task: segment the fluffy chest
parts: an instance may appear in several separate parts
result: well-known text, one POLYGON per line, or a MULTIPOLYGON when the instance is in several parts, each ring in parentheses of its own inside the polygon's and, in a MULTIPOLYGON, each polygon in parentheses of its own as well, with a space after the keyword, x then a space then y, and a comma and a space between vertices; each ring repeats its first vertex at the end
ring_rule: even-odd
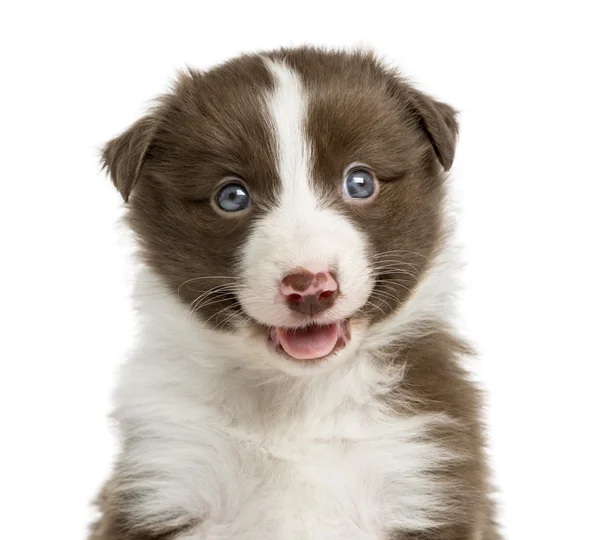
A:
POLYGON ((213 427, 194 432, 182 425, 168 433, 174 444, 146 445, 142 459, 151 468, 157 484, 156 499, 146 502, 145 508, 165 515, 184 512, 194 515, 201 525, 191 538, 251 540, 310 539, 384 539, 390 529, 428 526, 432 508, 441 503, 441 495, 426 472, 441 461, 441 449, 431 442, 424 442, 422 437, 430 427, 431 418, 404 418, 380 419, 381 425, 365 427, 336 424, 335 430, 330 426, 305 426, 305 430, 294 429, 283 434, 258 437, 244 430, 213 427), (335 436, 324 436, 328 427, 337 432, 335 436), (352 432, 352 437, 339 437, 340 432, 352 432))
POLYGON ((430 473, 453 457, 429 435, 445 418, 422 415, 402 416, 386 407, 379 398, 387 386, 367 358, 324 379, 292 379, 277 384, 251 379, 252 372, 228 372, 226 377, 195 376, 195 366, 173 357, 169 363, 150 361, 153 357, 142 353, 126 366, 123 382, 117 394, 119 406, 116 416, 130 443, 124 455, 123 470, 136 473, 126 476, 124 489, 137 493, 133 519, 150 527, 157 522, 172 524, 174 528, 191 523, 200 524, 185 540, 299 540, 320 538, 328 540, 385 540, 394 529, 421 529, 437 525, 433 518, 447 500, 444 489, 430 473))
POLYGON ((338 440, 325 441, 305 440, 269 441, 262 444, 245 443, 229 466, 236 471, 225 488, 227 494, 218 510, 205 521, 204 529, 208 538, 243 538, 247 539, 270 538, 310 539, 315 538, 361 538, 368 539, 383 538, 382 531, 387 506, 384 495, 389 477, 384 471, 383 460, 390 462, 389 458, 371 444, 338 440))

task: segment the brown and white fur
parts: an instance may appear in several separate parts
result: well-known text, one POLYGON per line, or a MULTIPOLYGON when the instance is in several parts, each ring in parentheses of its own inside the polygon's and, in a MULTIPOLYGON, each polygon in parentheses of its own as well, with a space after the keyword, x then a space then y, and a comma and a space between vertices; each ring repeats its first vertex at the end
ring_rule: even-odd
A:
POLYGON ((135 296, 142 324, 137 347, 123 368, 115 398, 121 449, 112 475, 99 498, 101 516, 91 531, 91 540, 194 540, 404 539, 491 540, 499 538, 493 519, 478 392, 461 363, 471 350, 453 331, 454 257, 446 208, 445 175, 453 160, 457 131, 454 110, 416 90, 367 52, 334 52, 302 48, 243 56, 203 73, 189 69, 147 115, 104 147, 103 161, 127 204, 127 220, 136 235, 144 264, 135 296), (288 272, 315 263, 334 269, 340 292, 333 306, 312 318, 290 310, 277 286, 288 272), (296 361, 271 342, 271 329, 343 323, 350 339, 326 357, 312 361, 296 361), (377 193, 363 201, 343 197, 344 173, 352 163, 364 164, 377 179, 377 193), (215 203, 215 193, 232 177, 247 188, 253 204, 243 212, 225 213, 215 203))

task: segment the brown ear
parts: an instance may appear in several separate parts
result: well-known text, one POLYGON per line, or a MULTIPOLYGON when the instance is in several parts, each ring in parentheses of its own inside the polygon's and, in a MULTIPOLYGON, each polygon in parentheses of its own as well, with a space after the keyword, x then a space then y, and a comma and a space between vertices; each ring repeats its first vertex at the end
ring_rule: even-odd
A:
POLYGON ((445 103, 439 102, 428 96, 410 87, 409 92, 409 97, 413 111, 418 115, 419 121, 429 140, 441 165, 447 172, 451 167, 454 159, 458 130, 458 124, 456 118, 456 111, 451 107, 445 103))
POLYGON ((107 142, 102 151, 102 167, 107 169, 113 182, 126 202, 141 174, 146 156, 154 133, 155 125, 155 119, 150 114, 135 122, 132 126, 119 136, 107 142))

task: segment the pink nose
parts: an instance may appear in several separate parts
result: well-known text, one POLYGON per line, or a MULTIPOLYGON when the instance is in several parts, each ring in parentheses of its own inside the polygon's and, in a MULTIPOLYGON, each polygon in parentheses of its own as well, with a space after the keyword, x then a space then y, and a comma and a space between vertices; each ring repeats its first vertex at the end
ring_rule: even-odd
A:
POLYGON ((334 304, 338 294, 338 286, 337 282, 331 273, 327 271, 322 271, 314 273, 302 268, 284 277, 281 283, 281 291, 285 298, 289 308, 295 311, 305 315, 313 316, 329 308, 334 304))

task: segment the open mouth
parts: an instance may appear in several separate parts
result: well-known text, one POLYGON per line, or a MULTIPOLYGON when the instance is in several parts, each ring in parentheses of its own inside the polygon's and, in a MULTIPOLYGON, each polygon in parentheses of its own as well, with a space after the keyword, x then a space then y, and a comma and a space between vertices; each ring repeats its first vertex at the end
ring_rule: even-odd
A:
POLYGON ((312 324, 308 326, 295 328, 271 327, 268 334, 269 344, 276 351, 295 361, 315 361, 322 360, 346 346, 350 339, 349 323, 347 319, 327 324, 312 324))

